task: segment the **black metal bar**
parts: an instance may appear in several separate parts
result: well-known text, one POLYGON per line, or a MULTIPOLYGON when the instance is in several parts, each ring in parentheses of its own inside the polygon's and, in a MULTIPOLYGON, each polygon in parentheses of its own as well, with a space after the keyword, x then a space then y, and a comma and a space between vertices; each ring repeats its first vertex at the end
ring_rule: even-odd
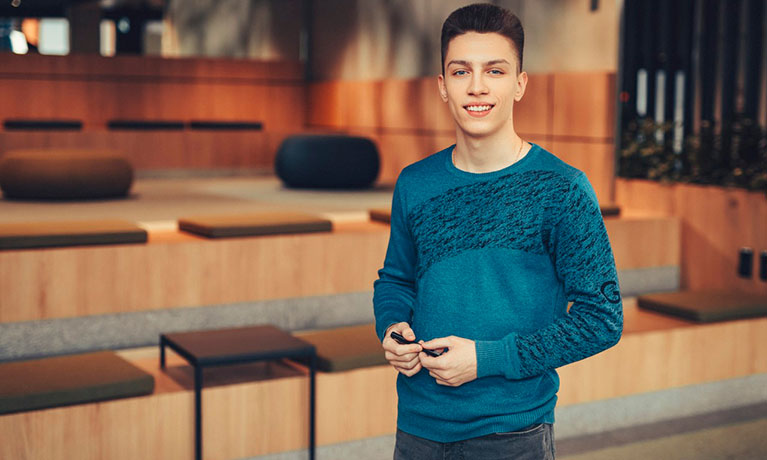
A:
POLYGON ((310 405, 309 448, 309 456, 310 460, 315 460, 315 399, 316 390, 315 392, 316 376, 316 363, 317 359, 316 350, 311 354, 310 363, 310 405))
POLYGON ((160 337, 160 366, 163 370, 166 366, 166 352, 165 348, 166 346, 166 342, 165 338, 162 334, 160 337))
POLYGON ((719 4, 719 0, 703 0, 703 21, 701 35, 701 42, 700 54, 701 64, 700 68, 701 94, 701 121, 707 121, 712 124, 716 118, 714 113, 715 101, 716 84, 718 76, 716 72, 716 66, 718 54, 719 4))
POLYGON ((78 120, 50 119, 7 119, 4 123, 4 128, 7 130, 23 130, 27 131, 44 130, 58 130, 77 131, 82 130, 83 126, 82 121, 78 120))
POLYGON ((195 460, 202 460, 202 404, 201 395, 203 375, 202 366, 194 366, 195 374, 195 460))
POLYGON ((748 4, 747 24, 747 28, 748 37, 746 41, 746 65, 744 96, 744 111, 745 116, 755 121, 758 120, 760 93, 760 89, 763 50, 764 4, 764 0, 750 0, 748 4))

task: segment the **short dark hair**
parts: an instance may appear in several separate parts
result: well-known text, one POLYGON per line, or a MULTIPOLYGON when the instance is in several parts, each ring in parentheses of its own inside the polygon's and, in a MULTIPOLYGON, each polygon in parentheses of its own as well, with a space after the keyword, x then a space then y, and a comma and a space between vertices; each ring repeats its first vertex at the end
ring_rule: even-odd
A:
POLYGON ((517 58, 519 62, 517 72, 521 72, 522 67, 524 40, 524 31, 519 18, 508 10, 491 4, 483 3, 476 3, 457 9, 450 14, 443 24, 441 34, 442 75, 445 71, 445 60, 449 42, 455 37, 469 32, 486 33, 498 33, 510 39, 516 49, 517 58))

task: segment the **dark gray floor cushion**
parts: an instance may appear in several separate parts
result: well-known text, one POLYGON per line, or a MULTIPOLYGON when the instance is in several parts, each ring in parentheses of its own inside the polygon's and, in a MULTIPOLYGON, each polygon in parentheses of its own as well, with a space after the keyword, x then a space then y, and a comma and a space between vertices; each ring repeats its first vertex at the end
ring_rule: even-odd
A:
POLYGON ((365 188, 371 186, 377 178, 380 167, 380 160, 377 146, 368 138, 337 135, 299 135, 286 138, 278 149, 275 160, 275 172, 286 186, 294 188, 365 188))
POLYGON ((389 209, 377 208, 379 209, 373 209, 369 210, 369 213, 371 220, 385 223, 389 224, 391 220, 391 210, 389 209))
POLYGON ((24 411, 150 394, 154 388, 154 377, 110 351, 99 352, 5 363, 0 363, 0 414, 24 411))
POLYGON ((181 218, 177 221, 180 230, 212 238, 255 236, 279 234, 319 232, 332 231, 332 224, 330 220, 309 214, 294 212, 262 212, 262 213, 227 215, 202 216, 181 218))
POLYGON ((762 316, 767 316, 767 295, 753 294, 731 290, 706 290, 702 291, 684 291, 641 295, 637 299, 639 308, 650 310, 698 322, 709 322, 739 319, 762 316))
POLYGON ((100 220, 98 221, 83 221, 12 223, 0 224, 0 249, 22 249, 86 245, 143 243, 147 242, 148 236, 146 231, 131 222, 120 220, 100 220))
POLYGON ((319 370, 327 372, 336 372, 371 366, 387 364, 382 347, 375 330, 374 324, 337 328, 302 334, 298 337, 315 346, 317 351, 317 366, 319 370))
POLYGON ((114 152, 97 150, 59 149, 9 151, 0 158, 0 184, 5 198, 21 199, 68 200, 124 197, 128 194, 133 180, 133 167, 126 158, 114 152))

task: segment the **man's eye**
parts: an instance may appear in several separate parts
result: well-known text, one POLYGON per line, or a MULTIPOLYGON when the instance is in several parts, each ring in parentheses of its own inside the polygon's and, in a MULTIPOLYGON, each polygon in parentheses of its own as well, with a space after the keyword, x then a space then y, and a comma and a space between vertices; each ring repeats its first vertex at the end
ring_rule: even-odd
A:
POLYGON ((490 69, 490 73, 496 75, 502 75, 504 72, 498 69, 492 69, 491 71, 490 69))
POLYGON ((464 75, 467 73, 465 70, 458 70, 454 72, 453 75, 459 76, 464 75))

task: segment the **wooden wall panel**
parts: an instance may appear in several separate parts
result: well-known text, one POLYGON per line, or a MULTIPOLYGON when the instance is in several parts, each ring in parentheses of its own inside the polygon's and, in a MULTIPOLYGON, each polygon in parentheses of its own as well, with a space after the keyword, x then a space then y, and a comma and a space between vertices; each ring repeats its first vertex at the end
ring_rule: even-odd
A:
MULTIPOLYGON (((424 154, 409 151, 428 145, 424 137, 439 139, 437 144, 444 144, 444 139, 455 138, 455 126, 446 104, 439 97, 436 76, 405 80, 398 79, 374 81, 330 81, 309 83, 309 127, 327 127, 346 132, 363 132, 377 139, 382 147, 383 167, 379 182, 391 183, 403 168, 424 154), (407 136, 411 137, 410 142, 403 139, 407 136)), ((612 201, 613 162, 608 160, 607 155, 612 156, 613 107, 614 73, 589 73, 588 74, 530 75, 525 97, 515 107, 515 128, 523 138, 535 142, 558 155, 557 148, 562 144, 568 147, 567 161, 587 173, 604 202, 612 201), (599 155, 592 155, 594 148, 579 144, 598 145, 599 155)))
POLYGON ((658 267, 681 266, 681 233, 679 220, 673 217, 617 218, 605 218, 605 224, 618 270, 658 267))
POLYGON ((438 131, 440 135, 450 135, 455 136, 455 124, 446 103, 441 100, 438 88, 438 82, 436 77, 425 77, 418 80, 416 84, 418 89, 420 105, 425 113, 423 115, 424 125, 421 129, 438 131))
POLYGON ((345 106, 346 112, 344 119, 348 121, 345 125, 359 128, 374 129, 382 125, 383 116, 381 103, 382 95, 382 86, 381 82, 375 81, 351 81, 341 84, 337 82, 333 83, 342 87, 338 90, 344 92, 348 101, 345 106))
POLYGON ((263 140, 266 132, 298 133, 304 130, 307 123, 307 93, 301 63, 214 59, 170 59, 135 57, 103 58, 99 56, 17 56, 1 55, 0 61, 0 122, 10 118, 38 119, 42 118, 77 119, 83 122, 83 132, 40 131, 36 132, 0 131, 0 152, 15 148, 114 148, 128 155, 137 169, 178 168, 228 168, 240 166, 271 169, 274 153, 263 140), (254 121, 263 123, 264 132, 226 131, 206 132, 188 131, 112 131, 105 128, 110 119, 161 120, 177 120, 254 121))
POLYGON ((629 211, 676 216, 682 223, 682 286, 688 289, 717 288, 732 288, 767 294, 767 283, 757 279, 758 265, 756 259, 753 268, 755 274, 750 280, 737 277, 738 252, 741 247, 751 247, 756 255, 763 250, 767 250, 767 199, 764 194, 731 188, 682 184, 669 185, 643 180, 616 179, 616 202, 629 211))
POLYGON ((514 109, 514 117, 515 129, 519 134, 525 138, 533 136, 547 137, 551 135, 552 129, 551 130, 553 112, 552 107, 553 100, 551 94, 553 76, 546 74, 539 75, 529 74, 528 83, 525 94, 521 101, 515 104, 514 109))
POLYGON ((59 118, 83 120, 85 130, 105 129, 108 119, 185 120, 199 119, 261 121, 266 129, 292 127, 302 129, 306 122, 304 89, 302 85, 274 84, 236 84, 197 82, 148 82, 44 80, 28 81, 9 79, 0 79, 0 97, 9 104, 0 105, 0 120, 11 118, 59 118))
POLYGON ((342 85, 337 82, 319 82, 310 84, 308 91, 309 98, 308 123, 310 127, 318 128, 322 127, 335 128, 344 128, 348 126, 347 112, 346 107, 348 103, 346 97, 348 93, 344 91, 342 85))
POLYGON ((54 132, 4 132, 0 131, 0 159, 4 152, 17 149, 54 148, 106 149, 124 154, 137 170, 167 169, 222 168, 272 168, 276 146, 267 139, 282 139, 290 133, 282 132, 252 131, 112 131, 54 132))
POLYGON ((616 77, 614 73, 600 72, 592 73, 570 73, 554 74, 552 81, 552 95, 554 103, 552 136, 562 136, 596 138, 608 141, 614 137, 615 111, 615 81, 616 77))
POLYGON ((612 143, 573 142, 560 141, 554 138, 552 145, 552 153, 570 165, 585 172, 601 204, 614 203, 614 147, 612 143))
POLYGON ((43 75, 60 79, 83 78, 94 80, 101 78, 140 79, 156 80, 161 79, 215 79, 238 80, 249 82, 256 80, 271 80, 300 82, 304 80, 303 65, 300 61, 285 61, 275 60, 263 61, 240 59, 212 58, 169 58, 146 56, 126 56, 106 57, 84 54, 73 54, 65 56, 25 55, 15 55, 4 52, 0 57, 0 78, 7 76, 28 76, 32 74, 43 75))

